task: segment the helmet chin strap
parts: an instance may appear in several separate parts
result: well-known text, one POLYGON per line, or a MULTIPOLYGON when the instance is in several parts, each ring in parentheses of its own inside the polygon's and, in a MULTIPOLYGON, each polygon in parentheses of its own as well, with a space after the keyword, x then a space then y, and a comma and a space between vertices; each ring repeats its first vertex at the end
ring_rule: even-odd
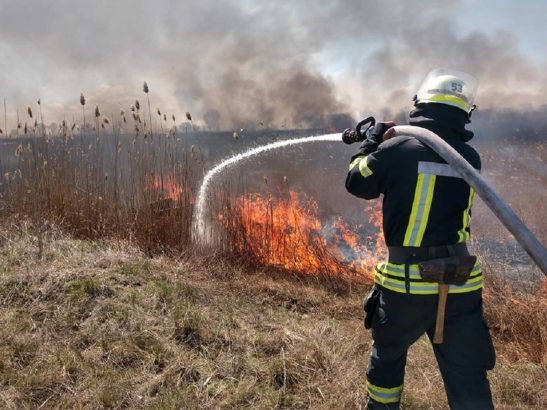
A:
POLYGON ((470 111, 469 111, 468 115, 468 119, 471 120, 472 113, 477 109, 477 105, 473 104, 470 111))

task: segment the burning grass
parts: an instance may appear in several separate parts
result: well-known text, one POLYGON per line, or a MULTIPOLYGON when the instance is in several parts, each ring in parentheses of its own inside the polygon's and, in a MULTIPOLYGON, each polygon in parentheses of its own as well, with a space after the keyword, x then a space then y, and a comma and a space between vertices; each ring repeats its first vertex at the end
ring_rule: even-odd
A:
MULTIPOLYGON (((174 135, 123 134, 121 125, 108 121, 111 131, 96 127, 93 134, 84 129, 79 133, 71 133, 65 125, 60 128, 60 134, 51 138, 35 130, 20 140, 0 186, 0 206, 3 218, 31 218, 39 241, 38 258, 43 254, 42 232, 47 224, 54 224, 77 238, 92 239, 114 238, 127 240, 151 255, 159 253, 180 254, 192 251, 192 221, 197 184, 201 179, 200 158, 194 147, 174 135)), ((239 258, 255 265, 264 265, 314 275, 346 278, 353 281, 361 280, 371 273, 372 260, 381 257, 382 240, 379 234, 380 213, 377 207, 367 209, 370 220, 361 226, 351 227, 340 218, 326 220, 318 215, 318 206, 314 199, 286 189, 277 196, 257 194, 235 195, 236 190, 218 188, 209 200, 208 215, 218 249, 231 258, 239 258)), ((131 109, 139 125, 137 103, 131 109)), ((94 118, 101 118, 101 112, 96 108, 94 118)))
POLYGON ((278 267, 288 270, 314 275, 326 275, 350 278, 357 281, 372 278, 371 268, 384 251, 381 232, 381 218, 379 209, 373 205, 364 212, 370 217, 366 227, 349 227, 339 216, 324 224, 318 216, 318 204, 312 199, 290 190, 283 198, 253 194, 246 194, 233 201, 225 201, 226 207, 217 217, 226 229, 227 235, 226 240, 234 251, 245 258, 251 258, 257 265, 278 267), (360 229, 369 235, 359 235, 356 229, 360 229))

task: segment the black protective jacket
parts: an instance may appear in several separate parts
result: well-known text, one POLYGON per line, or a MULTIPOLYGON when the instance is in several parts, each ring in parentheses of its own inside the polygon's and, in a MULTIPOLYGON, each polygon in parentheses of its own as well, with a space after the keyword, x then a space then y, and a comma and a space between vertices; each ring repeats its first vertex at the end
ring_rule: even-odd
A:
MULTIPOLYGON (((474 190, 460 177, 432 150, 414 138, 403 136, 389 139, 378 146, 365 142, 358 153, 352 157, 346 181, 346 189, 352 194, 365 199, 374 199, 383 194, 383 229, 387 246, 439 246, 465 242, 470 236, 469 224, 474 190)), ((464 127, 469 121, 466 114, 459 109, 439 104, 427 104, 419 107, 410 114, 410 125, 422 127, 433 131, 447 142, 479 171, 481 166, 480 155, 466 143, 474 135, 464 127)))

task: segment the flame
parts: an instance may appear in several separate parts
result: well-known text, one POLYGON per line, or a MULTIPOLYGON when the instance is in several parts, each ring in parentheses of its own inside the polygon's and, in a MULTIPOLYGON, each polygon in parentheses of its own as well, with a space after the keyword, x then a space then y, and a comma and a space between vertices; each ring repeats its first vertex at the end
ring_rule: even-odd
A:
MULTIPOLYGON (((318 205, 311 197, 302 200, 298 193, 291 191, 286 198, 281 199, 257 194, 246 194, 236 200, 235 209, 239 219, 237 229, 229 226, 237 250, 243 254, 250 256, 260 263, 314 275, 324 274, 331 275, 357 275, 371 277, 375 263, 380 259, 385 249, 381 232, 381 213, 378 204, 366 210, 369 219, 366 224, 351 228, 342 218, 336 217, 324 222, 318 217, 318 205)), ((228 218, 224 215, 219 215, 219 220, 226 225, 228 218)))
POLYGON ((148 183, 148 188, 162 193, 164 199, 170 199, 174 201, 180 200, 182 195, 184 191, 180 184, 175 181, 175 177, 171 175, 164 177, 160 175, 151 175, 149 185, 148 183))

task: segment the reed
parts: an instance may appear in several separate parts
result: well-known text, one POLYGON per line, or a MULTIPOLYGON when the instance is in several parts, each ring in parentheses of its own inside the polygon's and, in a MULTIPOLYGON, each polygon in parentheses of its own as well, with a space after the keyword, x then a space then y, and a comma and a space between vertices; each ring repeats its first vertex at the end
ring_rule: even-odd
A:
MULTIPOLYGON (((8 212, 2 212, 1 218, 30 218, 34 220, 39 241, 39 258, 43 254, 42 227, 46 221, 57 224, 75 237, 94 239, 113 237, 128 240, 150 253, 161 252, 178 253, 186 251, 190 248, 192 203, 200 170, 195 159, 191 159, 181 140, 163 137, 161 142, 152 143, 140 130, 141 122, 137 100, 132 111, 136 130, 135 134, 125 134, 96 106, 94 110, 95 125, 93 131, 86 126, 85 110, 86 102, 82 93, 80 100, 83 125, 80 129, 80 140, 76 141, 68 136, 77 129, 74 123, 70 129, 64 119, 51 138, 38 128, 31 128, 25 123, 24 134, 14 147, 11 171, 3 170, 10 175, 20 175, 1 187, 0 207, 8 212)), ((28 118, 34 119, 32 108, 27 107, 28 118)), ((123 124, 127 121, 122 110, 123 124)))
MULTIPOLYGON (((143 84, 143 91, 146 95, 147 99, 149 114, 150 134, 151 137, 153 137, 152 123, 151 108, 149 93, 149 87, 146 81, 143 84)), ((137 111, 139 108, 139 103, 137 100, 136 103, 137 111)))

